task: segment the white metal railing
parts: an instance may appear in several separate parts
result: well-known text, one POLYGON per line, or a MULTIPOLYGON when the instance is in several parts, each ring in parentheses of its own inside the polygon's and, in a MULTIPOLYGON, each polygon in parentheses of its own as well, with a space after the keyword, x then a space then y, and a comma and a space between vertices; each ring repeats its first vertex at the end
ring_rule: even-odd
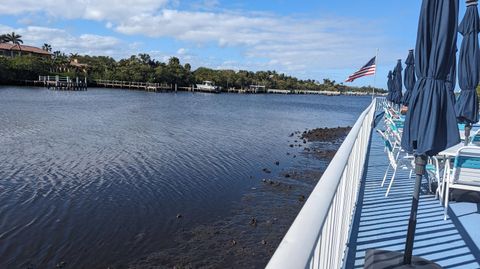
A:
POLYGON ((383 111, 384 108, 387 107, 387 101, 386 97, 377 97, 376 100, 377 100, 376 103, 376 110, 379 111, 383 111))
POLYGON ((360 183, 362 178, 366 160, 373 122, 375 117, 377 99, 374 99, 367 109, 360 116, 336 154, 280 244, 267 266, 268 269, 281 269, 314 268, 326 269, 341 268, 343 264, 358 194, 360 183))
POLYGON ((78 83, 81 82, 86 84, 87 83, 87 79, 86 77, 82 79, 81 79, 77 77, 74 79, 71 78, 67 76, 61 76, 55 75, 57 76, 39 76, 39 77, 38 81, 49 82, 65 82, 70 83, 74 82, 78 83))

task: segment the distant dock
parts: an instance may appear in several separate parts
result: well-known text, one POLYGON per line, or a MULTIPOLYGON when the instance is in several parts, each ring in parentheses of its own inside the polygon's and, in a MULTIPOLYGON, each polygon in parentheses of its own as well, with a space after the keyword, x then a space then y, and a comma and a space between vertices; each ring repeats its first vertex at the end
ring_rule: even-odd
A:
MULTIPOLYGON (((251 85, 248 87, 238 89, 236 88, 211 88, 199 87, 199 85, 183 86, 179 86, 175 84, 126 81, 112 80, 94 79, 91 84, 95 87, 112 88, 126 89, 153 92, 177 92, 181 91, 186 92, 223 93, 252 94, 277 94, 300 95, 314 95, 337 96, 343 95, 354 96, 362 96, 371 95, 371 93, 365 92, 351 92, 329 91, 299 90, 275 89, 267 88, 261 85, 251 85)), ((87 90, 87 78, 82 79, 78 78, 72 79, 68 77, 54 76, 39 76, 39 79, 34 81, 28 80, 24 81, 26 85, 43 86, 55 90, 70 90, 74 91, 87 90)), ((382 96, 386 94, 376 94, 382 96)))
POLYGON ((87 78, 81 79, 77 77, 73 79, 69 77, 55 76, 39 76, 39 78, 37 81, 33 81, 33 84, 36 85, 40 84, 49 89, 63 91, 86 91, 88 87, 87 84, 87 78))
POLYGON ((107 80, 103 80, 99 79, 94 81, 97 87, 111 88, 130 89, 136 90, 140 90, 152 92, 173 92, 182 91, 193 92, 216 93, 220 92, 214 89, 200 87, 196 87, 193 85, 189 87, 180 87, 176 84, 158 83, 141 82, 127 81, 107 80))
POLYGON ((159 83, 137 82, 128 81, 106 80, 102 80, 98 79, 100 80, 95 80, 95 82, 98 87, 113 88, 133 89, 156 92, 161 91, 170 91, 179 89, 176 86, 164 83, 159 83))

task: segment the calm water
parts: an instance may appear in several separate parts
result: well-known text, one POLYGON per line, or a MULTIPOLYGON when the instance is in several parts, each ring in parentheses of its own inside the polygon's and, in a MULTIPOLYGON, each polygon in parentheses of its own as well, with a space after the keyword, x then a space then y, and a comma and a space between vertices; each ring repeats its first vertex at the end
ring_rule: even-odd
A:
POLYGON ((55 92, 42 89, 0 87, 0 268, 53 268, 64 260, 69 268, 105 268, 110 265, 122 267, 144 255, 169 246, 172 237, 177 231, 227 215, 230 207, 258 182, 250 178, 261 178, 261 168, 270 167, 275 170, 290 165, 291 160, 284 154, 288 149, 288 135, 294 131, 327 126, 331 127, 352 125, 359 114, 370 102, 370 97, 339 97, 271 95, 219 95, 180 93, 150 93, 121 90, 90 89, 86 92, 55 92), (272 167, 273 160, 280 160, 281 166, 272 167), (179 212, 182 216, 181 225, 176 217, 179 212))

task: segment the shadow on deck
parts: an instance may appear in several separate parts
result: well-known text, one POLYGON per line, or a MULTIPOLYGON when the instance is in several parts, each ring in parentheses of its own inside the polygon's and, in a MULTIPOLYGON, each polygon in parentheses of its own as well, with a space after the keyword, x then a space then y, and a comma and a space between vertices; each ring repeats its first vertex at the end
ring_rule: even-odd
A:
MULTIPOLYGON (((373 132, 367 169, 360 191, 358 209, 355 215, 345 268, 363 268, 366 249, 379 249, 395 251, 403 251, 405 242, 410 211, 414 180, 408 180, 409 170, 402 170, 398 172, 389 197, 385 198, 386 186, 382 188, 380 185, 388 163, 381 139, 373 132)), ((424 185, 419 206, 417 227, 415 237, 414 254, 433 261, 445 268, 455 268, 476 269, 480 268, 480 206, 472 203, 452 203, 449 212, 449 217, 447 221, 443 221, 443 208, 435 196, 427 193, 428 188, 424 185)))

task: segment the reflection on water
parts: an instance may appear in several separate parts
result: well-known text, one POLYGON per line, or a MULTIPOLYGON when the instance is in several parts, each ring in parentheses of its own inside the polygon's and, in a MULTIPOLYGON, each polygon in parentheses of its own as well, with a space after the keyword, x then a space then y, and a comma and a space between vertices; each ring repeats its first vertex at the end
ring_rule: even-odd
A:
POLYGON ((250 179, 262 177, 262 167, 271 167, 273 173, 291 165, 292 159, 284 154, 288 149, 287 137, 292 131, 315 127, 351 125, 361 111, 371 100, 367 97, 335 97, 315 96, 202 94, 180 93, 176 94, 164 93, 159 94, 133 91, 91 89, 86 92, 58 92, 29 88, 0 88, 0 268, 51 268, 64 263, 73 268, 104 267, 111 265, 124 265, 148 253, 171 247, 173 237, 183 230, 224 216, 236 201, 259 182, 250 179), (272 167, 272 160, 279 160, 281 165, 272 167))

